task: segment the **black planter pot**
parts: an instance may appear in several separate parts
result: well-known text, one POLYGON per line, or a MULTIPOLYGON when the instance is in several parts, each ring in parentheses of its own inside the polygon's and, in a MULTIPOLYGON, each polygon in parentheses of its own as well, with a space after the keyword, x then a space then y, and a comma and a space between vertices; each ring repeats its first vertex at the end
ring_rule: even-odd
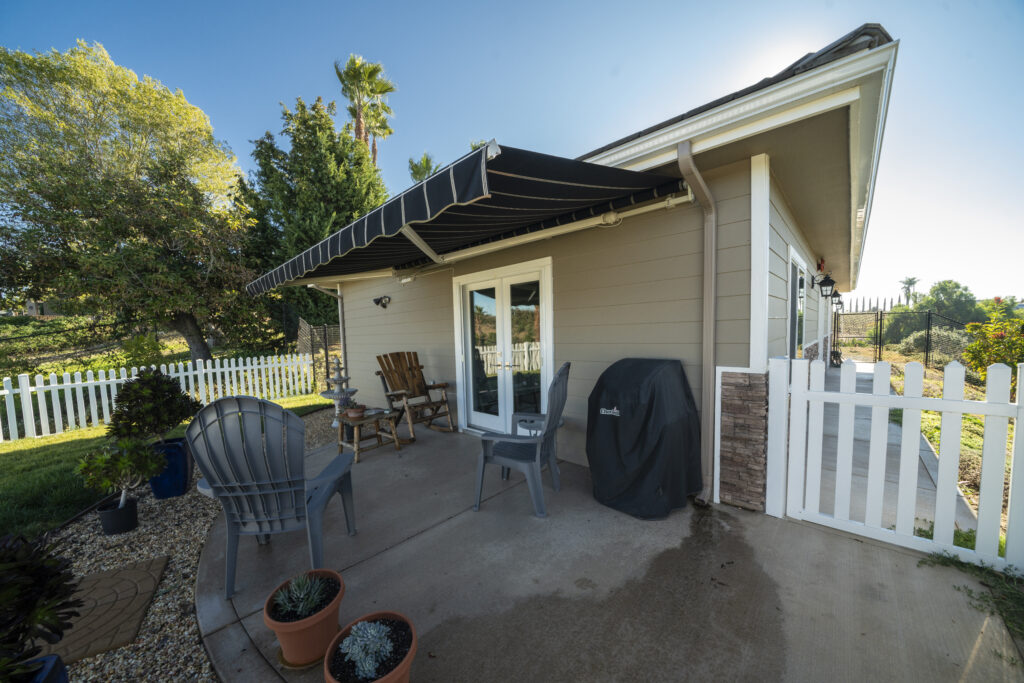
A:
POLYGON ((67 670, 60 656, 58 655, 48 655, 31 661, 30 663, 42 663, 42 668, 36 672, 33 678, 31 679, 32 683, 68 683, 69 679, 67 670))
POLYGON ((134 529, 138 526, 137 507, 137 501, 133 498, 128 499, 124 508, 118 508, 119 499, 98 508, 101 524, 104 534, 109 535, 124 533, 134 529))
POLYGON ((344 424, 344 438, 348 443, 352 443, 354 439, 354 427, 349 424, 344 424))
POLYGON ((184 438, 179 438, 162 441, 154 445, 154 449, 164 455, 167 463, 163 471, 149 480, 150 485, 155 498, 164 499, 183 495, 189 490, 192 470, 192 458, 184 438))

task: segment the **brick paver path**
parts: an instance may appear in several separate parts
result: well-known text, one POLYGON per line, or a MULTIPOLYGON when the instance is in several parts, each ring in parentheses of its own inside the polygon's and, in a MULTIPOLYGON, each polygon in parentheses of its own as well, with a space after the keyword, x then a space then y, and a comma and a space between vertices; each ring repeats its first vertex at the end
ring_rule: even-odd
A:
POLYGON ((85 603, 79 610, 80 616, 72 620, 72 626, 57 645, 45 647, 42 655, 58 653, 67 664, 127 644, 135 639, 168 560, 167 555, 134 563, 121 568, 89 575, 82 579, 75 596, 85 603))

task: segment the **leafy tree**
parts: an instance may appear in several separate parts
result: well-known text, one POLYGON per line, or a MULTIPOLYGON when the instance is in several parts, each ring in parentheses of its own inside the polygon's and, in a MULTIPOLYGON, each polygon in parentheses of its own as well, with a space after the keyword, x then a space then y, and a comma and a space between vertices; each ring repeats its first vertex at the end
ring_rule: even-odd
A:
POLYGON ((471 151, 474 151, 488 144, 486 140, 476 140, 470 142, 471 151))
MULTIPOLYGON (((257 224, 251 232, 257 248, 273 250, 260 266, 264 271, 303 251, 382 203, 388 197, 380 174, 371 161, 366 147, 352 137, 347 126, 343 131, 336 130, 333 118, 337 108, 334 102, 325 104, 320 97, 309 106, 299 97, 293 111, 283 106, 282 146, 269 131, 256 142, 253 153, 256 169, 248 181, 243 182, 242 194, 250 205, 257 224)), ((336 304, 326 296, 300 288, 288 288, 283 295, 302 317, 314 324, 336 320, 336 304)), ((257 253, 250 257, 255 261, 260 258, 257 253)))
POLYGON ((247 301, 242 289, 250 274, 239 259, 239 247, 245 235, 246 218, 230 198, 238 175, 230 149, 215 139, 209 119, 181 93, 115 64, 102 45, 81 42, 67 52, 29 53, 0 48, 0 226, 0 251, 5 252, 3 290, 42 299, 58 296, 64 311, 114 314, 127 319, 156 320, 182 333, 194 358, 211 358, 205 335, 224 312, 247 301), (9 270, 5 255, 19 254, 9 270))
POLYGON ((409 159, 409 170, 411 178, 415 182, 421 182, 440 170, 441 164, 435 164, 432 157, 429 153, 424 152, 423 156, 419 160, 409 159))
POLYGON ((1017 307, 1019 303, 1015 296, 1001 297, 998 296, 991 299, 980 301, 979 305, 985 313, 990 321, 1010 319, 1016 317, 1017 307))
POLYGON ((1011 384, 1016 391, 1016 365, 1024 362, 1024 322, 1017 319, 994 319, 986 323, 972 323, 967 325, 967 330, 973 339, 964 352, 964 356, 968 362, 980 375, 984 380, 989 366, 996 363, 1003 363, 1011 367, 1011 384))
POLYGON ((921 311, 930 310, 941 315, 963 323, 982 321, 986 318, 984 311, 979 308, 975 297, 967 287, 953 280, 944 280, 933 285, 928 294, 920 298, 916 303, 914 308, 921 311))
POLYGON ((341 85, 341 92, 350 102, 349 112, 353 120, 355 138, 361 141, 369 147, 368 109, 375 107, 378 118, 374 123, 381 131, 380 120, 386 125, 386 116, 392 113, 386 102, 386 96, 396 90, 394 84, 384 76, 383 67, 380 63, 369 63, 360 56, 352 54, 342 69, 339 60, 334 63, 336 75, 341 85))

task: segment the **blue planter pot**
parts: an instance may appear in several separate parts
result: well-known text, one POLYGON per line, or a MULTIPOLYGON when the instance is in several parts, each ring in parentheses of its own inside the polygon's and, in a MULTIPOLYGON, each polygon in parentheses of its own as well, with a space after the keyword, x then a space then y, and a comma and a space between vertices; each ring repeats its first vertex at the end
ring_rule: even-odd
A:
POLYGON ((155 499, 164 499, 184 495, 189 489, 191 480, 192 464, 192 457, 183 438, 164 440, 154 445, 154 449, 163 454, 168 462, 164 471, 149 480, 155 499))
POLYGON ((67 670, 59 655, 48 655, 31 661, 34 662, 42 662, 44 666, 32 677, 32 683, 68 683, 69 679, 67 670))

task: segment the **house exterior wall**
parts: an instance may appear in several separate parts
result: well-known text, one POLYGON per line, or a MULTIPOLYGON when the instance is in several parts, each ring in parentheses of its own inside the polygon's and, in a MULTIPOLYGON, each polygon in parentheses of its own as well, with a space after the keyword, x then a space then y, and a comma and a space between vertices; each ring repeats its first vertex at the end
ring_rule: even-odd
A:
MULTIPOLYGON (((554 368, 569 360, 572 364, 559 456, 585 465, 585 434, 588 396, 601 373, 616 360, 627 357, 681 358, 698 405, 701 398, 701 357, 703 238, 703 214, 698 206, 685 205, 630 218, 614 228, 593 228, 515 247, 454 264, 451 269, 423 276, 403 286, 391 278, 344 282, 345 333, 351 385, 359 388, 358 398, 366 404, 384 404, 375 357, 381 353, 400 350, 417 350, 428 379, 450 381, 449 401, 457 401, 452 278, 545 257, 552 258, 554 368), (375 306, 371 300, 386 293, 393 299, 386 310, 375 306)), ((719 214, 717 346, 718 365, 745 365, 749 356, 750 264, 750 163, 745 161, 705 172, 719 214)))
MULTIPOLYGON (((767 335, 768 339, 768 357, 788 356, 789 286, 790 248, 806 263, 808 278, 815 273, 814 268, 817 258, 811 251, 780 187, 773 176, 770 182, 769 224, 768 311, 767 335)), ((808 281, 806 292, 804 348, 819 341, 819 323, 820 289, 811 288, 808 281)))

